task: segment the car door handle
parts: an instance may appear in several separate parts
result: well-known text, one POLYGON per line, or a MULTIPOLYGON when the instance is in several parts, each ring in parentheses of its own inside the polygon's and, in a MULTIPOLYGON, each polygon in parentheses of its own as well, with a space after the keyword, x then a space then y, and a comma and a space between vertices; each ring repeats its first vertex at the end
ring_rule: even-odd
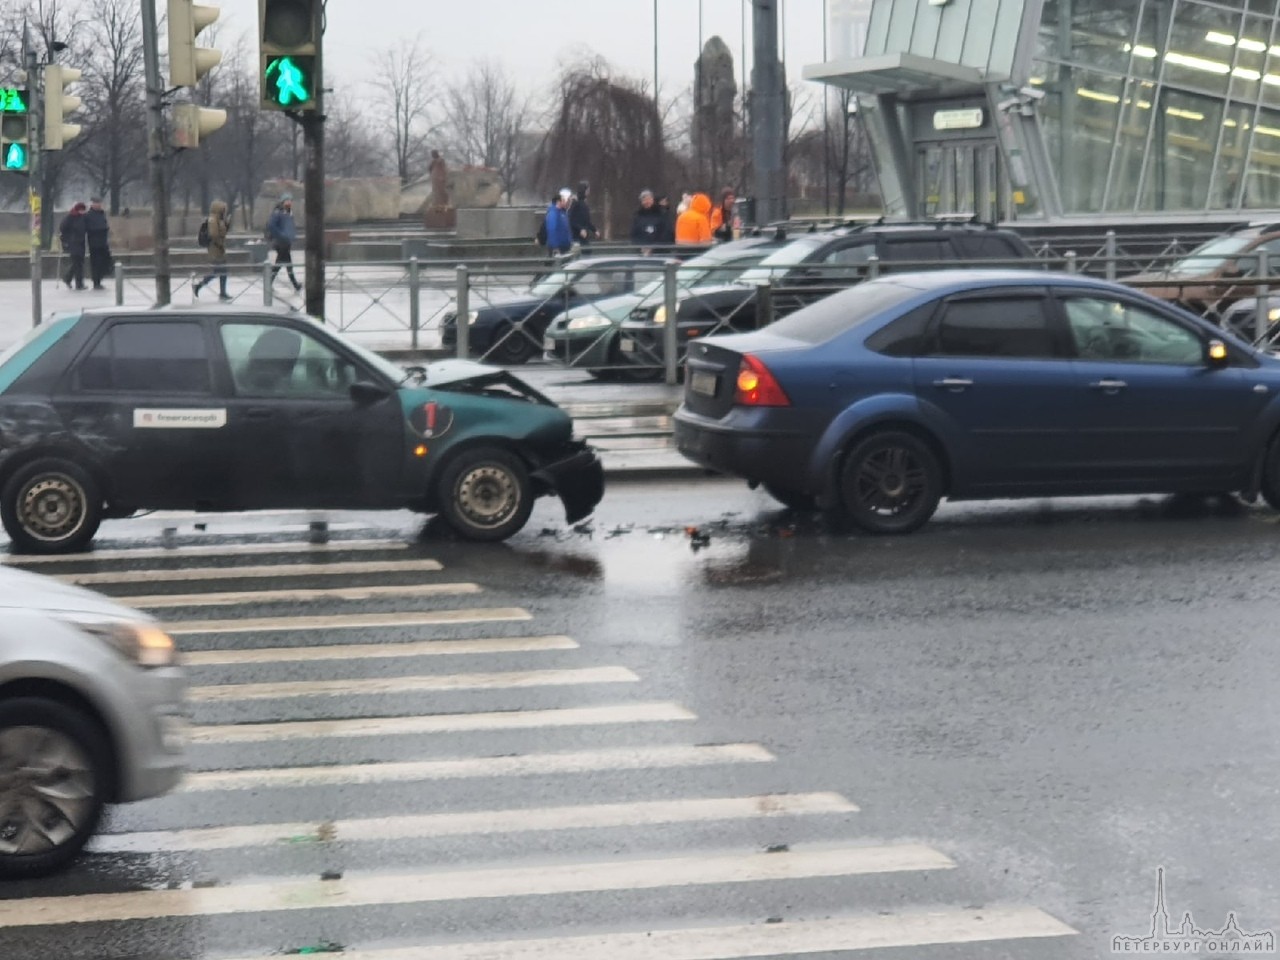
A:
POLYGON ((946 389, 955 392, 961 392, 974 384, 971 379, 964 378, 948 377, 932 382, 935 387, 946 389))
POLYGON ((250 408, 246 410, 246 418, 253 420, 263 420, 270 419, 273 415, 271 408, 265 408, 259 407, 257 408, 250 408))
POLYGON ((1098 390, 1108 393, 1114 393, 1127 388, 1127 384, 1125 381, 1116 379, 1103 379, 1089 384, 1091 389, 1098 390))

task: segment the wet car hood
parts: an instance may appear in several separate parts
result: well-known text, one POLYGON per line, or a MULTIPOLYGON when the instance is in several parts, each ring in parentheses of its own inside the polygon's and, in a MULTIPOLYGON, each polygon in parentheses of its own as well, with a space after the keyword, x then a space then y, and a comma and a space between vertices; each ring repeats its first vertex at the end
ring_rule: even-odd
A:
POLYGON ((143 614, 120 605, 100 595, 79 587, 72 586, 50 578, 0 565, 0 609, 31 609, 51 612, 80 613, 137 621, 151 619, 143 614))

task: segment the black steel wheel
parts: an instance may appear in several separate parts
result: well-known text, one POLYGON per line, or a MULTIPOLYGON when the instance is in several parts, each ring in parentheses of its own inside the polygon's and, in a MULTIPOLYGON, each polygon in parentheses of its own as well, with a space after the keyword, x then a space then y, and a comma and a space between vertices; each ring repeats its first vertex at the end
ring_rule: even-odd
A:
POLYGON ((502 541, 522 529, 530 515, 535 497, 527 469, 517 456, 501 448, 485 447, 464 451, 447 465, 441 477, 437 494, 440 514, 452 529, 465 539, 479 541, 502 541))
POLYGON ((93 478, 87 471, 68 460, 51 458, 36 461, 18 469, 0 492, 0 519, 16 550, 25 553, 53 554, 80 551, 92 540, 101 522, 103 511, 101 495, 93 478))
POLYGON ((851 521, 866 531, 877 534, 899 534, 914 531, 924 524, 935 512, 942 495, 942 476, 938 460, 927 444, 912 434, 899 431, 884 431, 864 438, 851 450, 844 463, 840 477, 840 500, 844 511, 851 521))

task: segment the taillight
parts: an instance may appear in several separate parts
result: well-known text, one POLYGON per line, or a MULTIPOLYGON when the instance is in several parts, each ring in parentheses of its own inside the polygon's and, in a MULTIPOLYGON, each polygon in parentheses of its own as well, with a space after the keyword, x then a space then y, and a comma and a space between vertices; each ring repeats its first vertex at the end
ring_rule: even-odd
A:
POLYGON ((744 354, 738 372, 734 402, 739 405, 756 406, 790 406, 790 400, 767 367, 757 358, 749 354, 744 354))

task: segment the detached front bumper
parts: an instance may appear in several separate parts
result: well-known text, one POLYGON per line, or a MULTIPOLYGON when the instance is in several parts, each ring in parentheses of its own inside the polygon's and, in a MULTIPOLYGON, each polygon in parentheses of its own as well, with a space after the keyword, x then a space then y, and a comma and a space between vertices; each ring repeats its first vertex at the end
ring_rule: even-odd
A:
POLYGON ((574 523, 589 516, 604 496, 604 475, 603 466, 594 449, 584 442, 579 441, 568 445, 568 455, 552 462, 533 472, 533 478, 543 483, 560 498, 565 508, 567 523, 574 523))

